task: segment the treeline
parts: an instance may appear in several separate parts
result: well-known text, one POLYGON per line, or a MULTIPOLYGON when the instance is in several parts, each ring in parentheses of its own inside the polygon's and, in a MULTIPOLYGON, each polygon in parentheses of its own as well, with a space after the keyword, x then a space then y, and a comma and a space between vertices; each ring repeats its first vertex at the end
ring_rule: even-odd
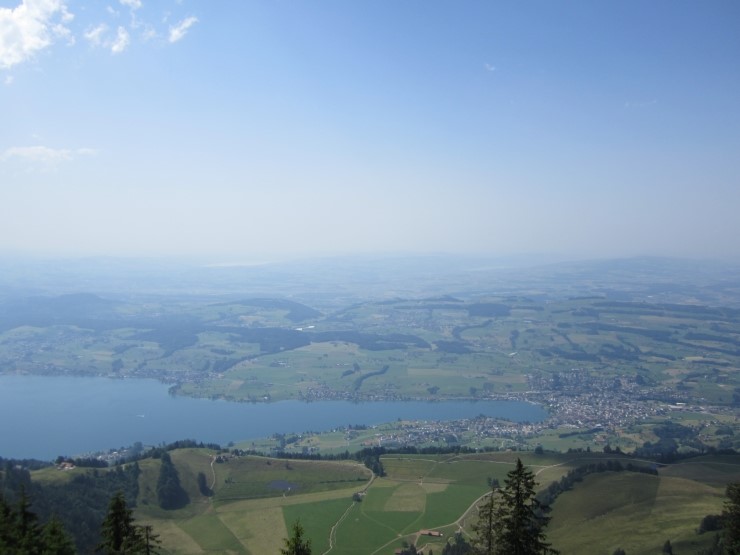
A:
MULTIPOLYGON (((380 446, 374 447, 367 447, 352 453, 345 451, 341 453, 333 454, 309 453, 299 453, 279 452, 274 456, 280 459, 303 460, 347 460, 351 459, 360 460, 368 454, 380 456, 387 455, 412 455, 419 454, 430 455, 453 454, 470 454, 482 451, 489 452, 496 451, 492 448, 476 449, 464 446, 454 445, 456 446, 432 446, 424 447, 408 446, 393 448, 388 448, 380 446)), ((253 451, 233 450, 238 454, 245 454, 264 455, 264 452, 253 451)))
POLYGON ((359 390, 365 380, 372 377, 382 375, 386 373, 389 369, 389 365, 385 365, 381 370, 370 372, 360 376, 354 381, 353 388, 355 391, 359 390))
POLYGON ((69 457, 59 456, 55 461, 56 466, 66 463, 71 464, 77 467, 86 468, 104 468, 108 467, 108 463, 104 460, 91 457, 71 458, 69 457))
POLYGON ((207 443, 201 442, 191 439, 180 440, 143 450, 128 456, 121 459, 120 463, 132 462, 147 459, 161 459, 164 454, 177 449, 194 448, 199 448, 210 449, 218 451, 223 451, 222 447, 216 443, 207 443))
MULTIPOLYGON (((71 463, 78 467, 87 468, 103 468, 151 458, 156 459, 161 458, 162 454, 176 449, 191 448, 205 448, 220 451, 224 450, 219 444, 199 442, 191 439, 185 439, 144 449, 142 442, 136 442, 130 449, 130 453, 115 459, 112 464, 103 459, 88 457, 75 458, 64 456, 58 456, 54 464, 59 465, 65 462, 71 463)), ((51 463, 34 460, 12 460, 15 464, 30 470, 35 470, 51 466, 51 463)), ((4 461, 0 456, 0 465, 4 461)), ((127 450, 122 446, 121 451, 127 450)))
POLYGON ((100 541, 100 531, 109 499, 120 491, 130 506, 134 506, 139 492, 138 488, 139 466, 136 462, 103 471, 96 469, 74 476, 67 482, 51 484, 42 484, 32 481, 29 469, 22 466, 14 461, 6 461, 0 472, 0 498, 10 505, 21 503, 24 497, 30 500, 30 506, 41 522, 50 522, 55 514, 62 526, 73 536, 76 549, 81 552, 91 552, 100 541))
MULTIPOLYGON (((32 481, 30 471, 48 467, 49 463, 32 460, 0 460, 0 498, 11 506, 18 503, 25 495, 30 501, 30 506, 41 522, 49 522, 54 515, 73 538, 77 550, 82 553, 92 552, 100 541, 100 532, 110 498, 120 493, 128 507, 135 507, 139 491, 139 460, 150 458, 162 460, 156 493, 159 506, 165 509, 179 508, 190 502, 179 481, 179 476, 167 452, 182 448, 204 448, 222 450, 218 444, 197 442, 187 439, 152 448, 134 455, 125 462, 109 469, 92 468, 83 474, 74 475, 67 481, 49 484, 32 481)), ((0 549, 0 553, 10 553, 0 549)))
POLYGON ((511 312, 511 307, 507 305, 499 303, 477 303, 466 306, 467 310, 470 316, 487 317, 498 317, 509 316, 511 312))
POLYGON ((558 347, 552 347, 548 348, 541 348, 536 351, 541 355, 545 357, 557 356, 568 360, 585 361, 600 362, 601 359, 596 355, 581 351, 566 351, 558 347))
MULTIPOLYGON (((389 453, 384 447, 373 447, 363 449, 353 453, 347 451, 337 454, 328 454, 324 455, 317 453, 304 454, 279 452, 275 458, 293 460, 313 460, 317 461, 322 460, 338 461, 343 460, 355 460, 362 463, 369 469, 378 476, 385 476, 385 472, 380 457, 389 453)), ((263 453, 247 452, 235 449, 235 453, 242 455, 245 454, 261 454, 263 453)))
POLYGON ((581 466, 571 470, 558 481, 553 482, 544 490, 537 494, 538 501, 544 506, 551 506, 560 494, 573 488, 576 483, 580 482, 587 476, 591 474, 607 472, 621 472, 625 471, 642 473, 654 475, 658 475, 657 468, 651 466, 635 465, 630 462, 624 465, 618 460, 608 460, 605 462, 593 463, 581 466))
MULTIPOLYGON (((60 520, 55 514, 44 525, 40 524, 38 515, 32 511, 29 499, 23 491, 15 507, 0 497, 0 552, 4 555, 77 555, 78 549, 60 520)), ((105 517, 100 524, 98 534, 100 541, 85 551, 87 553, 100 552, 106 555, 156 555, 159 551, 160 539, 150 526, 136 524, 122 492, 118 492, 110 499, 105 517)))
POLYGON ((665 421, 653 428, 653 432, 658 437, 658 441, 654 442, 647 441, 641 446, 635 449, 633 455, 634 457, 651 459, 661 463, 670 463, 677 460, 710 452, 718 452, 715 448, 706 446, 697 436, 697 432, 689 427, 669 421, 665 421), (680 445, 696 448, 696 453, 679 453, 680 445))
POLYGON ((310 319, 321 317, 322 313, 312 308, 297 302, 284 299, 255 298, 253 299, 247 299, 233 302, 221 303, 221 306, 239 305, 270 309, 287 310, 285 318, 295 323, 298 323, 310 319))
POLYGON ((579 326, 592 331, 611 331, 619 333, 625 333, 644 336, 657 341, 667 342, 671 343, 675 342, 672 337, 673 332, 668 330, 639 328, 598 322, 588 322, 578 324, 579 326))
MULTIPOLYGON (((301 460, 354 460, 361 462, 378 476, 384 476, 385 472, 380 458, 385 455, 410 455, 419 454, 430 455, 453 454, 471 454, 481 451, 463 446, 437 446, 421 447, 409 446, 389 449, 381 446, 367 447, 353 453, 346 451, 342 453, 334 454, 278 452, 275 457, 280 459, 301 460)), ((263 455, 263 453, 234 450, 235 453, 241 455, 248 454, 263 455)), ((487 452, 493 449, 486 449, 487 452)))
POLYGON ((30 501, 23 491, 15 505, 8 504, 0 495, 0 552, 4 554, 33 555, 75 555, 77 551, 75 545, 58 518, 54 516, 43 526, 39 523, 37 515, 30 510, 30 501))
POLYGON ((467 354, 473 352, 468 343, 462 341, 441 340, 433 342, 438 351, 444 352, 450 354, 467 354))
POLYGON ((201 325, 189 319, 191 321, 183 322, 168 322, 164 324, 157 322, 150 323, 150 325, 155 324, 154 329, 143 331, 128 338, 132 340, 155 342, 164 350, 163 357, 167 357, 179 350, 195 345, 198 341, 198 333, 204 330, 201 325))

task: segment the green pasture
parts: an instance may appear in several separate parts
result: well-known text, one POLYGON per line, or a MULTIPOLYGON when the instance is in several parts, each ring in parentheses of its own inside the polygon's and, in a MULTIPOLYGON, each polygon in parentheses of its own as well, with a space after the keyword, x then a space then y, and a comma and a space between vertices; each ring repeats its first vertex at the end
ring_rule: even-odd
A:
POLYGON ((205 553, 222 552, 247 553, 247 551, 242 543, 223 522, 217 514, 203 514, 196 517, 178 523, 179 527, 187 534, 196 541, 205 553))
POLYGON ((300 517, 317 546, 328 546, 328 530, 352 504, 352 494, 366 488, 371 472, 354 462, 291 461, 253 457, 230 458, 227 462, 210 464, 215 452, 204 449, 181 449, 170 452, 182 483, 190 498, 190 503, 182 509, 167 512, 156 506, 156 483, 160 464, 158 460, 150 459, 140 461, 140 496, 136 515, 138 519, 164 531, 163 538, 166 553, 254 553, 275 552, 295 519, 300 517), (212 498, 203 497, 197 489, 197 472, 204 472, 210 485, 214 471, 216 475, 215 494, 212 498), (290 492, 286 488, 288 483, 294 488, 290 492))
POLYGON ((60 470, 55 466, 51 466, 39 470, 33 471, 32 476, 33 481, 47 485, 60 484, 65 483, 76 476, 84 475, 88 473, 90 469, 78 467, 68 470, 60 470))
POLYGON ((150 516, 168 517, 170 515, 175 515, 179 518, 188 518, 199 514, 208 506, 208 498, 202 495, 197 486, 197 476, 200 471, 206 476, 208 485, 211 480, 210 460, 215 451, 205 449, 194 449, 179 449, 170 452, 170 456, 177 469, 181 486, 188 495, 190 503, 183 508, 176 511, 166 511, 159 508, 156 489, 161 463, 159 459, 144 459, 138 462, 140 469, 138 506, 150 516))
POLYGON ((290 505, 283 508, 283 513, 286 527, 289 531, 295 522, 300 521, 306 532, 306 536, 312 540, 313 553, 323 553, 329 549, 329 532, 345 513, 349 516, 353 509, 355 504, 350 497, 303 504, 290 505))
POLYGON ((289 496, 339 489, 351 488, 362 489, 370 476, 370 472, 363 466, 353 462, 308 461, 272 459, 263 457, 238 457, 221 464, 214 464, 216 475, 215 499, 217 502, 236 499, 246 499, 262 497, 289 496))
MULTIPOLYGON (((438 529, 449 538, 460 526, 467 527, 474 519, 475 511, 469 512, 475 501, 488 490, 488 478, 498 478, 502 483, 507 472, 513 468, 519 453, 497 453, 493 454, 454 456, 405 456, 389 455, 381 458, 388 476, 376 480, 361 503, 340 525, 337 532, 337 553, 390 553, 399 546, 402 539, 411 542, 436 544, 441 549, 442 544, 437 540, 428 541, 417 536, 421 529, 438 529)), ((535 463, 533 470, 551 470, 553 479, 558 479, 572 467, 579 464, 580 458, 568 459, 563 455, 547 456, 525 456, 528 464, 535 463)), ((540 480, 543 486, 551 482, 540 480)))
MULTIPOLYGON (((328 550, 332 528, 332 554, 390 554, 405 541, 441 550, 443 542, 417 534, 423 529, 437 529, 448 539, 461 527, 467 531, 476 518, 475 502, 488 491, 488 478, 496 478, 502 483, 518 457, 535 473, 540 489, 559 479, 572 469, 591 463, 619 460, 624 464, 635 461, 627 457, 592 453, 523 453, 509 452, 454 455, 386 455, 381 458, 387 474, 368 485, 369 471, 354 462, 290 461, 260 457, 239 457, 212 466, 216 474, 215 495, 207 499, 197 490, 196 475, 202 471, 212 481, 211 459, 215 452, 205 449, 179 449, 170 453, 191 503, 176 512, 157 508, 156 485, 160 462, 155 459, 141 460, 140 495, 135 513, 138 522, 151 524, 162 539, 165 554, 198 555, 208 553, 259 554, 276 553, 294 522, 300 519, 318 554, 328 550), (368 488, 361 501, 353 502, 352 495, 368 488), (285 483, 296 484, 295 490, 286 491, 285 483), (281 489, 270 486, 281 481, 281 489)), ((721 512, 727 482, 740 480, 740 456, 706 455, 659 467, 659 476, 626 472, 605 472, 588 476, 554 501, 547 536, 562 553, 589 553, 610 555, 618 546, 637 555, 656 553, 669 538, 676 553, 694 553, 711 542, 711 536, 694 533, 704 515, 721 512)), ((68 479, 84 470, 64 472, 51 468, 33 472, 35 478, 52 484, 68 479)))
POLYGON ((694 553, 711 542, 711 535, 698 536, 695 531, 704 515, 721 512, 724 491, 688 479, 621 472, 592 475, 558 498, 553 506, 552 520, 548 528, 548 539, 563 553, 588 553, 609 555, 620 546, 629 554, 646 555, 659 552, 667 538, 677 553, 694 553))
POLYGON ((680 478, 695 481, 715 488, 724 488, 728 482, 740 482, 740 455, 709 455, 690 459, 662 467, 660 471, 661 476, 680 478))

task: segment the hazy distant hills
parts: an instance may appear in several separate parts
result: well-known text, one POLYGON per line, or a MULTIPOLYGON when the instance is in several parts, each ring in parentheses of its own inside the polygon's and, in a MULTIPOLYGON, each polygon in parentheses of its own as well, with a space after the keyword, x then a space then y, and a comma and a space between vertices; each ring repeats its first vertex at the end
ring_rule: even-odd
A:
POLYGON ((116 319, 115 308, 122 303, 105 299, 91 293, 78 293, 51 297, 40 296, 16 298, 9 298, 0 303, 0 331, 6 330, 21 326, 45 327, 51 325, 73 325, 81 327, 105 327, 104 321, 116 319))
MULTIPOLYGON (((607 260, 573 261, 553 261, 552 257, 484 257, 441 255, 383 257, 353 256, 246 265, 225 265, 177 260, 96 258, 46 261, 24 258, 0 258, 0 299, 78 293, 95 293, 102 297, 122 300, 149 295, 177 295, 234 301, 253 298, 291 299, 319 310, 356 300, 411 298, 450 294, 463 297, 484 294, 527 294, 562 298, 575 295, 596 294, 627 300, 654 295, 667 302, 679 295, 711 305, 732 302, 728 296, 740 297, 740 264, 734 261, 703 261, 650 257, 607 260)), ((294 314, 297 322, 305 316, 299 311, 294 314)))

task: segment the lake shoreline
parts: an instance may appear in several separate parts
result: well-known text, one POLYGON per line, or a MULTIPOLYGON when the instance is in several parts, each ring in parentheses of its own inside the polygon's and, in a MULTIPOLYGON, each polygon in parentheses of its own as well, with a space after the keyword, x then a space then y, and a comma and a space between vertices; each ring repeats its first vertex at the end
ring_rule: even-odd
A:
POLYGON ((1 457, 52 460, 58 456, 102 451, 130 445, 138 441, 150 446, 190 438, 223 445, 248 439, 268 437, 276 433, 293 433, 310 430, 321 431, 348 425, 375 425, 398 419, 422 421, 449 421, 484 416, 517 422, 541 422, 547 419, 548 412, 540 405, 520 400, 412 400, 355 402, 349 401, 311 401, 291 400, 268 402, 236 402, 170 395, 168 386, 152 379, 55 376, 4 374, 0 376, 0 437, 4 438, 1 457))

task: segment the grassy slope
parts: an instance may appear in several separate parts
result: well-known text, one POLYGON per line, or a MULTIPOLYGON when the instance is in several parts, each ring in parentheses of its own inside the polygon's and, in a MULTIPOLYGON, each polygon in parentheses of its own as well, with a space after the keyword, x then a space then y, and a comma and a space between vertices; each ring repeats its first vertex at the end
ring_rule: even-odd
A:
POLYGON ((620 472, 591 475, 572 490, 561 495, 554 504, 548 535, 554 546, 564 553, 585 553, 610 555, 619 546, 631 555, 659 553, 666 539, 670 540, 676 552, 693 553, 711 541, 710 535, 698 536, 695 532, 703 515, 721 512, 724 491, 690 479, 620 472))
MULTIPOLYGON (((359 473, 365 477, 367 472, 353 463, 294 461, 269 460, 261 457, 247 457, 216 465, 216 495, 210 499, 199 494, 196 484, 197 472, 204 472, 210 484, 212 451, 204 449, 182 449, 170 453, 192 502, 180 511, 163 511, 156 506, 156 484, 160 462, 150 459, 141 461, 140 496, 135 515, 139 522, 152 524, 162 539, 166 554, 197 555, 207 553, 256 554, 277 553, 293 522, 300 518, 317 554, 328 550, 330 531, 337 521, 332 555, 379 553, 391 553, 404 540, 434 547, 435 553, 441 551, 441 542, 416 535, 423 528, 437 528, 448 538, 458 529, 457 523, 474 501, 487 490, 487 477, 503 480, 518 456, 536 473, 542 488, 577 466, 608 458, 599 454, 550 454, 498 453, 457 456, 386 456, 383 460, 388 476, 374 481, 362 503, 352 503, 352 493, 363 489, 367 482, 355 480, 359 473), (237 483, 253 482, 250 498, 226 499, 227 479, 237 483), (301 486, 292 493, 269 489, 269 482, 287 479, 301 486), (261 496, 265 491, 273 493, 269 498, 261 496)), ((556 500, 547 533, 550 540, 563 553, 610 554, 619 546, 632 555, 657 553, 668 538, 677 553, 693 553, 712 540, 709 535, 699 536, 694 533, 703 515, 721 512, 726 482, 740 480, 740 457, 708 456, 661 468, 659 477, 626 472, 591 475, 556 500)), ((35 473, 34 478, 50 483, 71 478, 77 471, 68 473, 47 469, 35 473)), ((461 521, 466 529, 476 516, 474 510, 461 521)))
POLYGON ((328 462, 286 461, 256 457, 239 458, 211 466, 213 451, 202 449, 181 449, 171 452, 183 486, 190 496, 190 504, 177 511, 165 511, 156 506, 156 484, 160 463, 156 460, 141 460, 140 495, 136 517, 142 522, 152 524, 161 536, 165 553, 189 554, 214 553, 253 554, 277 552, 293 521, 301 517, 317 548, 328 548, 328 531, 352 503, 352 493, 363 488, 369 477, 369 470, 352 462, 328 462), (214 470, 216 476, 213 499, 202 496, 197 488, 197 473, 203 472, 211 484, 214 470), (293 486, 290 492, 274 488, 274 482, 289 481, 293 486))

